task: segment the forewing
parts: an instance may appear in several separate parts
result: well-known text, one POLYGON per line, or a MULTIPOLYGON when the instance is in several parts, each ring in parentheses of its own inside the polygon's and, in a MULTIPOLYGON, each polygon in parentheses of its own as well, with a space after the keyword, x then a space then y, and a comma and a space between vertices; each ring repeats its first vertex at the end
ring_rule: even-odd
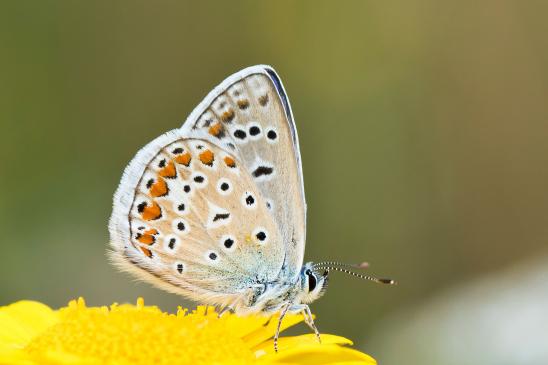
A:
POLYGON ((114 201, 114 212, 110 222, 111 244, 115 251, 114 258, 125 269, 131 271, 167 289, 210 304, 228 305, 231 300, 235 300, 257 281, 266 282, 274 280, 278 275, 284 259, 284 247, 274 243, 281 241, 277 225, 267 210, 267 204, 254 181, 239 157, 222 149, 207 141, 184 137, 179 129, 160 137, 141 150, 126 170, 114 201))
POLYGON ((289 276, 296 275, 302 264, 304 251, 306 228, 306 211, 301 164, 298 140, 289 102, 279 78, 273 69, 267 66, 254 66, 229 77, 209 94, 193 112, 183 126, 183 133, 193 137, 206 139, 230 151, 241 160, 257 185, 268 206, 270 211, 280 230, 283 244, 287 253, 286 268, 289 276))

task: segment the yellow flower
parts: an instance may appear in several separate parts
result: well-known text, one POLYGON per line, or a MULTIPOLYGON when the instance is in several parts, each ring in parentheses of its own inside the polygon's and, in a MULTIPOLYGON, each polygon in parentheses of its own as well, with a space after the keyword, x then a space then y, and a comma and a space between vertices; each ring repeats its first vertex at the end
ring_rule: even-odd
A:
MULTIPOLYGON (((279 353, 274 352, 271 338, 278 320, 274 318, 265 326, 266 318, 261 316, 241 317, 227 313, 220 318, 211 309, 207 314, 204 306, 190 313, 185 309, 179 308, 177 314, 168 314, 153 306, 144 306, 143 300, 139 299, 136 306, 127 304, 107 307, 87 307, 82 298, 70 302, 68 306, 56 311, 38 302, 22 301, 0 308, 0 364, 42 365, 53 364, 69 364, 88 365, 103 364, 114 365, 167 364, 171 365, 182 364, 376 364, 375 360, 367 355, 347 347, 353 342, 338 336, 322 334, 322 344, 318 343, 314 335, 305 335, 279 338, 279 353)), ((283 324, 284 329, 302 321, 301 315, 287 315, 283 324)))

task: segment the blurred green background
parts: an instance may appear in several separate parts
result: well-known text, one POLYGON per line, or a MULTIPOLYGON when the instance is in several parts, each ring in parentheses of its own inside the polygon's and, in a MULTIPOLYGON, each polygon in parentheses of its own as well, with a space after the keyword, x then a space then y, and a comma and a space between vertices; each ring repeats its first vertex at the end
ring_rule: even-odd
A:
POLYGON ((82 295, 92 306, 134 300, 139 296, 170 311, 187 302, 118 273, 106 262, 107 224, 113 195, 125 166, 138 149, 157 136, 179 125, 208 91, 228 75, 252 64, 272 64, 281 76, 291 100, 300 138, 309 211, 306 259, 369 260, 374 274, 398 279, 399 287, 383 287, 334 273, 327 295, 313 306, 320 330, 350 337, 362 348, 382 361, 384 354, 370 344, 387 318, 421 307, 451 288, 464 286, 532 258, 546 255, 548 231, 548 62, 546 2, 510 0, 470 2, 426 1, 229 1, 225 2, 129 1, 4 1, 0 6, 0 215, 2 258, 0 269, 0 305, 25 298, 39 300, 57 308, 82 295))

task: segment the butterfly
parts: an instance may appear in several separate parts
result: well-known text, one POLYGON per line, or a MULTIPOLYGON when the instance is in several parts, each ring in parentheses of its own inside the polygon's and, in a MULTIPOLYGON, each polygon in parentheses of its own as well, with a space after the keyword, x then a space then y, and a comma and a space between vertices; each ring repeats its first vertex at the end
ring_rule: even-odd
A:
POLYGON ((322 296, 326 290, 330 271, 343 271, 362 278, 384 283, 394 283, 389 279, 379 279, 349 271, 347 265, 336 262, 303 263, 306 233, 306 205, 298 137, 289 101, 281 81, 271 66, 259 65, 244 69, 229 77, 211 91, 189 116, 182 126, 158 137, 140 150, 126 168, 114 198, 112 215, 109 223, 111 258, 117 266, 161 288, 216 307, 222 312, 229 310, 241 315, 255 313, 280 314, 274 341, 276 350, 281 322, 286 313, 303 313, 305 321, 320 339, 308 304, 322 296))

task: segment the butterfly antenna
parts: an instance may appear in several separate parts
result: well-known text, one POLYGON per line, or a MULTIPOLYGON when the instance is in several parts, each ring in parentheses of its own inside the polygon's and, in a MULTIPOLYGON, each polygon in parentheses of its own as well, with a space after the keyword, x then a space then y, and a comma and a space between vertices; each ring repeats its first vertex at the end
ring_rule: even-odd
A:
POLYGON ((323 261, 325 262, 320 262, 313 265, 313 268, 325 268, 326 266, 331 267, 331 266, 340 267, 348 267, 361 269, 365 269, 369 267, 369 263, 368 262, 364 262, 357 264, 350 264, 338 262, 330 261, 323 261))
POLYGON ((360 274, 356 273, 344 268, 333 266, 326 266, 322 267, 314 267, 317 269, 323 269, 327 271, 332 271, 330 270, 342 272, 355 277, 366 280, 372 281, 378 283, 394 285, 398 283, 397 282, 391 279, 383 278, 377 278, 372 276, 360 274))

